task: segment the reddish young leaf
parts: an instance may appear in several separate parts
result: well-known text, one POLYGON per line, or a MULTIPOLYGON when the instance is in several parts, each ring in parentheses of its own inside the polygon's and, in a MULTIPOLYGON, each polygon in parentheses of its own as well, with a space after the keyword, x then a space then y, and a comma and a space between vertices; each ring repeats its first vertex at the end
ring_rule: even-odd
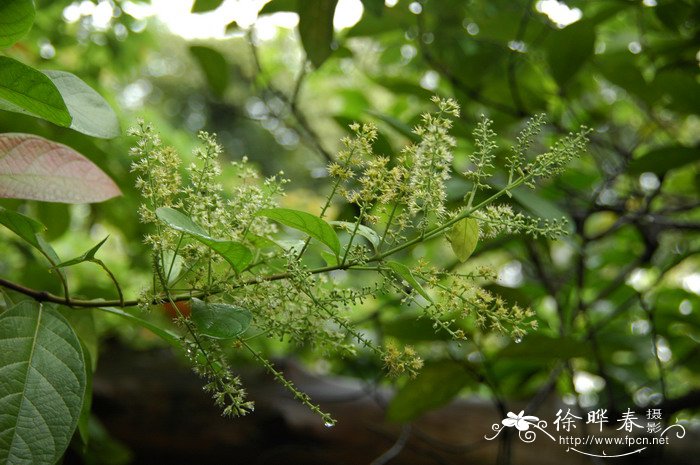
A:
POLYGON ((7 133, 0 135, 0 198, 15 198, 66 203, 93 203, 105 201, 122 193, 112 179, 93 163, 82 155, 67 146, 31 134, 7 133))

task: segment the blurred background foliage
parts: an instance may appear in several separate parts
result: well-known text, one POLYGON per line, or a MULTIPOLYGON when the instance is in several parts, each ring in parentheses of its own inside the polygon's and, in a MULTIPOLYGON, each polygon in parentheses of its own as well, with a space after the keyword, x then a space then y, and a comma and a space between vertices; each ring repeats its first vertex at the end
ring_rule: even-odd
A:
MULTIPOLYGON (((416 345, 429 361, 421 383, 453 383, 439 399, 411 395, 421 384, 399 383, 400 396, 389 408, 389 416, 406 421, 461 394, 476 394, 495 401, 503 412, 512 400, 529 401, 533 414, 543 397, 555 391, 565 403, 585 409, 608 407, 611 418, 630 407, 660 406, 667 417, 693 419, 700 404, 700 163, 700 82, 700 4, 691 0, 538 0, 394 0, 290 1, 235 0, 195 2, 200 13, 190 13, 191 2, 71 1, 37 0, 37 22, 27 37, 4 53, 36 68, 70 70, 100 92, 118 113, 124 131, 139 115, 152 122, 187 159, 200 129, 216 132, 232 160, 247 155, 267 176, 282 170, 292 179, 284 205, 317 213, 327 185, 325 167, 352 121, 373 121, 380 127, 376 152, 392 156, 414 137, 410 131, 434 94, 456 97, 463 109, 453 131, 459 142, 454 163, 457 173, 467 168, 473 128, 482 113, 494 119, 503 157, 526 118, 544 111, 551 121, 539 148, 556 136, 586 126, 594 129, 589 152, 563 175, 534 190, 519 189, 509 201, 516 208, 548 218, 565 216, 570 222, 570 235, 559 241, 507 237, 481 243, 464 270, 485 264, 498 269, 499 281, 485 284, 508 300, 534 308, 541 328, 519 342, 471 330, 472 340, 459 346, 389 295, 358 307, 356 318, 365 322, 368 335, 416 345)), ((109 233, 110 239, 100 253, 121 281, 127 295, 134 296, 151 274, 135 211, 139 201, 129 169, 127 136, 102 141, 27 116, 0 111, 2 131, 34 133, 67 144, 91 159, 115 179, 125 195, 104 203, 85 206, 2 200, 1 204, 25 211, 48 225, 48 235, 61 257, 75 257, 109 233)), ((0 275, 33 287, 59 293, 58 283, 24 245, 2 230, 0 275)), ((74 296, 110 298, 115 292, 109 281, 85 263, 68 272, 74 296)), ((327 360, 310 365, 316 370, 375 380, 381 363, 361 354, 357 360, 327 360)), ((146 333, 99 315, 98 326, 103 335, 118 333, 136 347, 157 343, 146 333)), ((421 257, 444 263, 453 260, 441 240, 419 246, 405 262, 421 257)), ((318 356, 271 341, 259 341, 278 355, 294 353, 310 362, 318 356)), ((458 203, 470 185, 457 174, 450 184, 449 197, 458 203)), ((350 219, 355 212, 339 204, 333 219, 350 219)), ((236 179, 225 169, 225 183, 235 185, 236 179)))

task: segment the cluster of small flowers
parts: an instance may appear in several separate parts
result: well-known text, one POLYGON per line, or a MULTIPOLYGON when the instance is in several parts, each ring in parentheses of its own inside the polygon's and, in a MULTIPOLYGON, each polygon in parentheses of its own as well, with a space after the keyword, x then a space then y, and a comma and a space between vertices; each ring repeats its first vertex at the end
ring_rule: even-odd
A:
POLYGON ((476 150, 470 157, 473 168, 465 172, 464 176, 468 179, 472 180, 476 189, 488 189, 491 187, 485 182, 491 175, 491 171, 494 167, 493 163, 497 146, 495 141, 496 133, 491 129, 492 121, 483 116, 473 132, 476 150))
MULTIPOLYGON (((247 394, 242 385, 240 378, 232 374, 225 357, 218 345, 201 337, 195 341, 184 338, 180 339, 186 353, 195 373, 207 382, 204 387, 205 391, 211 394, 215 404, 221 408, 224 416, 243 416, 254 410, 254 402, 246 400, 247 394), (205 348, 202 344, 206 344, 205 348)), ((186 321, 181 323, 188 324, 186 321)))
POLYGON ((198 163, 192 163, 187 169, 191 183, 183 189, 184 207, 194 221, 205 228, 212 237, 229 237, 230 214, 222 197, 223 186, 218 182, 221 172, 221 168, 218 159, 222 152, 222 148, 211 134, 202 131, 197 135, 203 146, 194 149, 194 156, 198 163))
POLYGON ((423 361, 418 355, 415 349, 409 345, 404 346, 401 350, 395 345, 390 343, 385 348, 383 359, 384 366, 389 376, 396 377, 406 373, 412 378, 415 378, 420 370, 423 366, 423 361))
MULTIPOLYGON (((128 130, 127 134, 138 138, 135 146, 130 149, 130 154, 134 159, 131 165, 131 171, 137 174, 135 185, 140 192, 145 201, 139 206, 139 215, 142 223, 157 223, 155 211, 158 207, 175 205, 181 192, 182 182, 179 172, 181 161, 176 151, 171 147, 164 146, 159 136, 151 125, 139 120, 136 125, 128 130)), ((174 233, 167 231, 159 231, 159 234, 146 236, 145 242, 159 250, 163 250, 168 242, 174 237, 174 233)))
POLYGON ((443 219, 446 213, 445 202, 446 198, 445 183, 450 177, 453 157, 453 150, 456 145, 456 140, 448 134, 452 126, 450 116, 459 117, 459 108, 454 100, 433 98, 433 102, 438 106, 439 111, 433 115, 429 113, 422 115, 422 121, 420 126, 414 128, 413 132, 420 138, 420 142, 407 148, 403 153, 411 165, 408 180, 408 189, 411 194, 408 203, 408 210, 414 216, 421 212, 425 213, 423 226, 427 226, 427 215, 433 212, 438 219, 443 219))
POLYGON ((483 209, 474 213, 473 217, 479 221, 479 225, 480 237, 487 238, 493 238, 503 233, 508 234, 526 234, 536 238, 541 236, 546 238, 555 239, 566 234, 566 229, 567 221, 565 218, 557 219, 542 219, 529 217, 520 212, 514 212, 511 206, 507 205, 488 205, 483 209))
POLYGON ((460 314, 462 318, 473 318, 477 327, 491 331, 508 334, 515 339, 521 338, 525 334, 528 327, 533 329, 537 328, 534 311, 528 308, 524 309, 517 305, 510 305, 502 299, 475 283, 472 277, 466 277, 458 275, 453 275, 448 285, 440 285, 438 289, 439 298, 436 302, 432 311, 433 316, 442 318, 460 314))
POLYGON ((284 195, 284 185, 290 181, 284 177, 284 172, 280 171, 278 174, 265 178, 260 184, 260 175, 248 162, 248 158, 244 156, 239 162, 233 161, 232 164, 239 182, 231 191, 227 203, 228 208, 236 212, 231 218, 230 230, 233 238, 237 240, 244 240, 250 233, 250 237, 268 237, 277 232, 277 228, 274 224, 255 216, 260 209, 276 207, 276 199, 284 195))
POLYGON ((550 177, 555 175, 561 173, 570 162, 580 154, 584 152, 588 143, 588 135, 592 130, 584 128, 577 133, 570 133, 566 136, 556 141, 549 151, 541 154, 535 157, 534 161, 524 167, 523 170, 528 176, 525 184, 534 189, 536 187, 535 180, 550 177))

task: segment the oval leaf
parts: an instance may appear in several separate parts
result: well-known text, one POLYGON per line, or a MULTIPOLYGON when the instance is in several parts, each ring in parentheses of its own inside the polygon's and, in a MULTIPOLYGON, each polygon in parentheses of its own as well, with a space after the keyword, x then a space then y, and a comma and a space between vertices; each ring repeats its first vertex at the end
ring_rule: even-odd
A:
POLYGON ((86 368, 79 340, 65 319, 55 310, 31 301, 23 301, 0 316, 0 371, 0 422, 0 463, 53 465, 65 451, 76 427, 86 387, 86 368))
POLYGON ((69 147, 34 135, 14 133, 0 134, 0 198, 15 198, 66 203, 92 203, 105 201, 121 194, 119 188, 105 173, 89 160, 69 147))
POLYGON ((309 1, 301 1, 298 6, 299 20, 299 32, 302 44, 309 60, 317 68, 322 65, 332 52, 331 44, 333 40, 333 21, 337 0, 318 0, 313 2, 309 1))
POLYGON ((326 245, 338 256, 340 252, 340 243, 337 235, 331 226, 322 219, 306 212, 283 208, 261 209, 256 215, 269 218, 290 227, 301 231, 315 238, 326 245))
POLYGON ((60 92, 49 77, 37 70, 9 57, 0 56, 0 105, 0 109, 29 114, 44 119, 60 126, 67 127, 71 126, 72 118, 60 92))
POLYGON ((235 338, 244 333, 250 325, 252 317, 251 313, 246 309, 223 303, 207 303, 198 299, 194 298, 191 305, 192 309, 191 318, 200 330, 202 334, 211 338, 224 340, 235 338))
POLYGON ((252 252, 244 245, 238 242, 211 238, 202 227, 197 224, 190 218, 184 214, 174 209, 167 207, 161 207, 156 210, 156 216, 171 228, 188 234, 220 255, 238 272, 243 271, 251 262, 253 258, 252 252))
POLYGON ((198 63, 205 76, 207 83, 214 94, 220 97, 224 94, 229 82, 229 67, 223 55, 219 52, 209 47, 201 46, 190 46, 190 51, 198 63))
POLYGON ((5 48, 12 45, 26 34, 31 28, 34 21, 35 13, 34 5, 32 0, 4 0, 0 5, 0 48, 5 48))
POLYGON ((550 67, 552 75, 560 87, 564 87, 594 53, 595 31, 594 25, 586 21, 580 21, 557 31, 551 33, 547 47, 547 57, 550 67))
POLYGON ((76 76, 70 73, 62 71, 44 71, 60 92, 72 118, 70 128, 87 135, 100 138, 113 138, 120 135, 120 129, 117 117, 113 110, 101 95, 76 76))
POLYGON ((452 361, 440 361, 423 368, 417 378, 408 383, 401 388, 390 402, 387 411, 387 418, 392 421, 403 422, 408 421, 427 411, 441 406, 447 403, 455 397, 463 387, 469 383, 470 377, 462 366, 452 361))
POLYGON ((408 283, 413 289, 430 302, 434 302, 430 296, 416 279, 413 275, 409 268, 402 264, 398 262, 394 261, 389 261, 385 264, 397 275, 408 283))
POLYGON ((479 227, 477 221, 471 218, 465 218, 454 224, 447 235, 448 239, 451 243, 452 248, 459 260, 463 262, 469 258, 475 249, 478 242, 479 232, 479 227))

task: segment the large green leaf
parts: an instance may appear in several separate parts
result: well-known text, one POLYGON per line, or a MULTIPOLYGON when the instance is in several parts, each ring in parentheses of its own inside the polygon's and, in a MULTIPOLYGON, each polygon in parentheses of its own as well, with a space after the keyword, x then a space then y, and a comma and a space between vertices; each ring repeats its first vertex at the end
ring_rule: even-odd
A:
POLYGON ((539 334, 532 334, 523 338, 521 342, 511 344, 499 352, 498 356, 501 358, 511 358, 525 360, 531 362, 542 362, 560 359, 567 359, 577 357, 592 357, 592 353, 589 345, 581 342, 572 338, 554 338, 539 334))
POLYGON ((447 403, 455 397, 463 387, 469 383, 470 378, 465 369, 456 362, 448 361, 441 361, 425 366, 421 371, 417 378, 405 384, 396 394, 389 404, 387 411, 387 418, 392 421, 405 422, 413 419, 427 411, 441 406, 447 403))
POLYGON ((413 275, 409 268, 401 263, 394 261, 388 261, 386 264, 393 272, 408 283, 413 289, 430 302, 434 302, 431 297, 413 275))
POLYGON ((194 13, 201 13, 216 10, 223 2, 223 0, 195 0, 192 7, 191 12, 194 13))
POLYGON ((593 54, 595 39, 595 29, 593 24, 585 21, 579 21, 561 30, 556 31, 551 34, 547 46, 547 57, 552 75, 561 88, 565 86, 568 82, 578 71, 593 54))
POLYGON ((111 178, 91 161, 68 146, 30 134, 9 133, 0 135, 0 197, 68 203, 93 203, 105 201, 121 194, 120 190, 111 178))
POLYGON ((239 273, 250 264, 253 258, 252 252, 244 245, 237 242, 217 239, 210 237, 202 227, 197 224, 190 218, 178 211, 168 207, 161 207, 156 210, 157 217, 171 228, 186 233, 219 254, 239 273))
POLYGON ((42 465, 53 465, 63 454, 69 443, 77 424, 86 387, 86 369, 80 342, 71 327, 56 310, 35 302, 24 301, 0 315, 0 405, 0 463, 42 465))
POLYGON ((315 1, 300 1, 298 6, 299 20, 299 32, 302 44, 306 52, 308 58, 316 68, 320 67, 330 55, 332 51, 331 45, 333 40, 333 19, 337 0, 319 0, 315 1))
POLYGON ((35 69, 9 57, 0 56, 0 109, 31 114, 61 126, 67 127, 71 126, 72 118, 64 99, 56 86, 48 76, 35 69))
POLYGON ((116 115, 110 106, 101 95, 76 76, 70 73, 62 71, 51 70, 44 72, 51 80, 59 91, 65 103, 72 118, 71 128, 84 134, 100 138, 113 138, 120 135, 120 126, 116 115))
POLYGON ((629 167, 629 172, 633 174, 640 174, 644 172, 652 172, 661 175, 672 169, 681 167, 687 164, 697 162, 700 158, 700 148, 696 147, 672 146, 667 146, 654 149, 631 161, 629 167))
POLYGON ((190 52, 198 63, 205 76, 208 85, 215 94, 220 97, 224 94, 229 82, 229 67, 226 60, 222 54, 215 50, 209 47, 195 45, 190 47, 190 52))
POLYGON ((0 48, 5 48, 12 45, 26 34, 31 28, 34 21, 35 13, 34 5, 32 0, 3 0, 0 4, 0 48))
POLYGON ((180 342, 180 336, 172 331, 162 328, 158 325, 137 316, 122 309, 111 307, 101 307, 99 310, 106 313, 110 313, 121 317, 146 329, 147 329, 174 348, 177 349, 181 349, 182 345, 180 342))
POLYGON ((306 212, 291 209, 281 208, 261 209, 256 215, 269 218, 292 228, 302 231, 318 240, 326 245, 337 255, 340 253, 340 243, 337 235, 331 226, 322 219, 306 212))
POLYGON ((463 262, 469 258, 475 249, 478 242, 479 234, 479 226, 477 221, 472 218, 464 218, 453 225, 447 235, 453 250, 458 259, 463 262))
POLYGON ((250 325, 252 317, 251 313, 246 309, 223 303, 207 303, 198 299, 194 298, 191 305, 192 309, 191 318, 197 326, 202 334, 211 338, 225 340, 235 338, 244 333, 250 325))

